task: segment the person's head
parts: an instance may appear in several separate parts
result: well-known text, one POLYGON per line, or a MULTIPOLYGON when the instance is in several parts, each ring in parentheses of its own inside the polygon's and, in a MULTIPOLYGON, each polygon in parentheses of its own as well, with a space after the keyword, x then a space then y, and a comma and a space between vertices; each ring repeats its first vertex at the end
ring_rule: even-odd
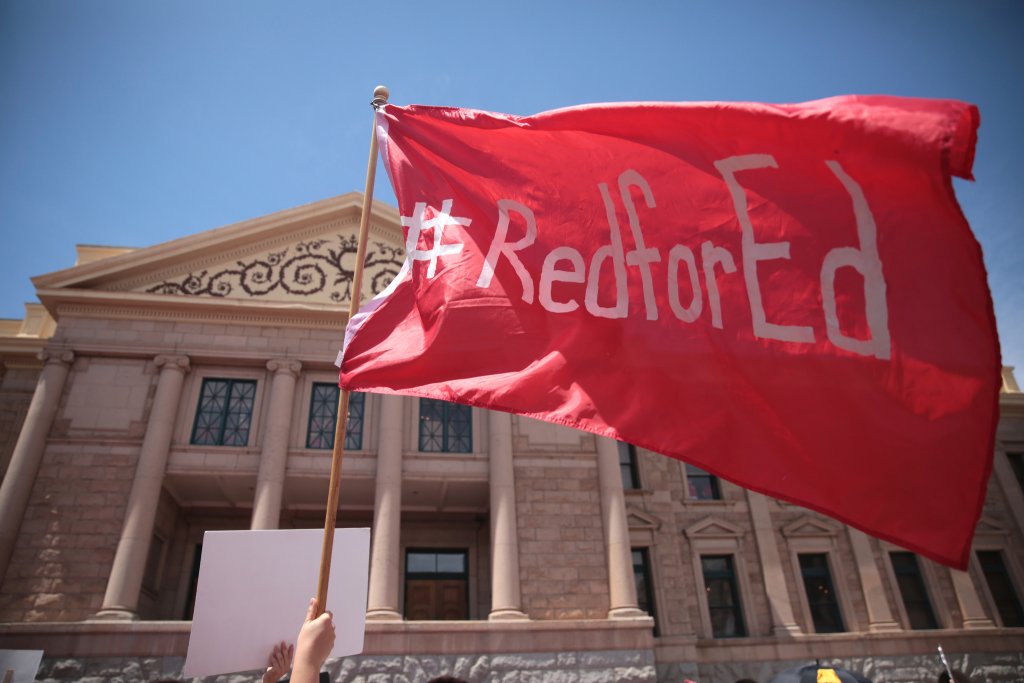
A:
MULTIPOLYGON (((961 671, 954 669, 952 683, 970 683, 970 677, 961 671)), ((944 669, 939 675, 937 679, 937 683, 951 683, 949 675, 944 669)))
POLYGON ((743 679, 739 679, 734 683, 756 683, 758 682, 753 679, 749 678, 741 678, 743 679))

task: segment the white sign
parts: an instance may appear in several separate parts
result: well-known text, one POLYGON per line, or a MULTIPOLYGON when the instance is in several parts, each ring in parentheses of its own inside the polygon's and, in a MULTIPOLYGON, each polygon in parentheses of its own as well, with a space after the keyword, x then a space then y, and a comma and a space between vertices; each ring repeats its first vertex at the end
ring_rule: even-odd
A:
MULTIPOLYGON (((293 645, 304 621, 310 598, 316 596, 323 530, 209 531, 205 532, 190 641, 183 672, 185 676, 205 676, 265 668, 273 646, 282 641, 293 645)), ((370 532, 368 528, 335 530, 326 609, 332 611, 336 630, 336 641, 330 656, 338 657, 361 653, 363 647, 368 577, 370 532)))
POLYGON ((0 650, 0 683, 32 683, 36 678, 43 654, 43 650, 0 650))

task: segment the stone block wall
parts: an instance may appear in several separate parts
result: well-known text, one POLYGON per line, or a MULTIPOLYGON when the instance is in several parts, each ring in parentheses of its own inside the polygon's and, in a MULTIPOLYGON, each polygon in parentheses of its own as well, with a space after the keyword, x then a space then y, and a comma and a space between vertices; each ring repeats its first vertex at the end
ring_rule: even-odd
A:
POLYGON ((574 455, 531 453, 527 456, 517 455, 515 462, 516 499, 523 610, 533 619, 558 619, 605 618, 609 608, 608 578, 595 452, 574 455))
MULTIPOLYGON (((612 650, 583 652, 433 655, 357 656, 328 661, 326 668, 333 683, 424 683, 435 676, 452 675, 465 679, 469 683, 654 683, 658 680, 651 651, 612 650)), ((154 657, 150 658, 106 658, 44 659, 37 678, 42 683, 116 683, 190 681, 194 683, 249 683, 260 680, 261 672, 257 671, 203 678, 187 679, 181 676, 183 657, 154 657)))
POLYGON ((679 504, 672 494, 673 489, 679 489, 681 485, 680 461, 638 448, 638 461, 640 488, 626 492, 627 517, 629 522, 631 547, 647 549, 655 607, 655 615, 659 636, 691 635, 695 632, 690 610, 695 608, 693 572, 687 557, 685 562, 679 551, 679 530, 675 523, 676 510, 679 504), (650 518, 638 516, 637 510, 650 518))
POLYGON ((45 453, 8 569, 0 590, 0 622, 85 620, 99 609, 120 533, 138 452, 138 445, 121 446, 51 443, 45 453))
POLYGON ((37 368, 8 367, 3 369, 0 379, 0 478, 5 474, 36 386, 40 372, 37 368))
MULTIPOLYGON (((326 668, 333 683, 424 683, 434 676, 445 674, 463 678, 469 683, 680 683, 686 679, 704 683, 731 683, 743 677, 764 683, 781 670, 808 664, 806 660, 767 662, 728 662, 698 665, 691 663, 656 664, 649 650, 615 650, 588 652, 433 655, 358 656, 328 661, 326 668)), ((182 681, 197 683, 249 683, 259 680, 259 671, 192 679, 182 678, 183 657, 43 659, 37 679, 42 683, 168 683, 182 681)), ((937 657, 930 655, 905 655, 889 657, 866 657, 822 661, 823 664, 838 666, 862 673, 876 683, 933 683, 942 669, 937 657)), ((1017 683, 1024 679, 1024 653, 980 653, 956 657, 950 664, 968 675, 974 683, 1017 683)))
MULTIPOLYGON (((822 665, 837 666, 860 673, 876 683, 934 683, 943 669, 938 657, 934 655, 904 655, 894 656, 853 657, 839 660, 822 658, 822 665)), ((1024 679, 1024 652, 1018 653, 982 653, 951 657, 951 666, 967 674, 973 683, 1018 683, 1024 679)), ((700 665, 694 679, 700 683, 731 683, 745 677, 761 682, 767 681, 775 674, 786 669, 815 663, 807 660, 793 660, 772 662, 735 662, 700 665)), ((677 666, 659 667, 658 681, 682 681, 674 677, 681 671, 677 666)))

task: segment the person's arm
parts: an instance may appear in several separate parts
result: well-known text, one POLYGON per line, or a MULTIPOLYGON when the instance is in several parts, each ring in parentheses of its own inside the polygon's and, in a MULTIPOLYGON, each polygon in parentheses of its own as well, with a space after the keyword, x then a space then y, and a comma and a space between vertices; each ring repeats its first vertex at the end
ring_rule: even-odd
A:
POLYGON ((315 616, 317 611, 317 602, 314 597, 310 602, 305 621, 299 633, 295 647, 294 666, 291 677, 292 683, 318 683, 320 668, 332 650, 335 640, 335 629, 331 612, 326 611, 318 617, 315 616))
POLYGON ((290 670, 294 652, 294 647, 289 645, 283 641, 273 647, 268 659, 268 665, 262 679, 262 683, 276 683, 290 670))

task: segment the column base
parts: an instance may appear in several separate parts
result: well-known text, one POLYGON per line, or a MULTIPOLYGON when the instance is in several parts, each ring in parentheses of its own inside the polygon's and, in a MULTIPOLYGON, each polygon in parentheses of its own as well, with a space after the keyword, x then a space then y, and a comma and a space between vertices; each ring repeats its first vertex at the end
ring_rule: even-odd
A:
POLYGON ((403 621, 403 616, 395 610, 383 608, 377 609, 368 610, 365 616, 366 621, 403 621))
POLYGON ((515 609, 500 609, 491 611, 488 617, 488 621, 518 621, 529 620, 529 617, 524 613, 515 609))
POLYGON ((608 613, 608 619, 622 619, 644 617, 650 616, 646 612, 635 607, 622 607, 611 609, 608 613))
POLYGON ((126 609, 113 608, 102 609, 86 620, 89 621, 138 621, 139 617, 137 613, 126 609))
POLYGON ((885 621, 869 624, 868 631, 872 633, 899 632, 903 630, 899 624, 893 621, 885 621))
POLYGON ((799 625, 795 624, 786 624, 784 625, 773 626, 772 631, 773 637, 780 637, 784 638, 793 636, 802 635, 802 631, 799 625))
POLYGON ((985 618, 977 618, 973 619, 968 619, 963 621, 962 628, 965 630, 978 630, 995 628, 995 624, 992 620, 985 618))

